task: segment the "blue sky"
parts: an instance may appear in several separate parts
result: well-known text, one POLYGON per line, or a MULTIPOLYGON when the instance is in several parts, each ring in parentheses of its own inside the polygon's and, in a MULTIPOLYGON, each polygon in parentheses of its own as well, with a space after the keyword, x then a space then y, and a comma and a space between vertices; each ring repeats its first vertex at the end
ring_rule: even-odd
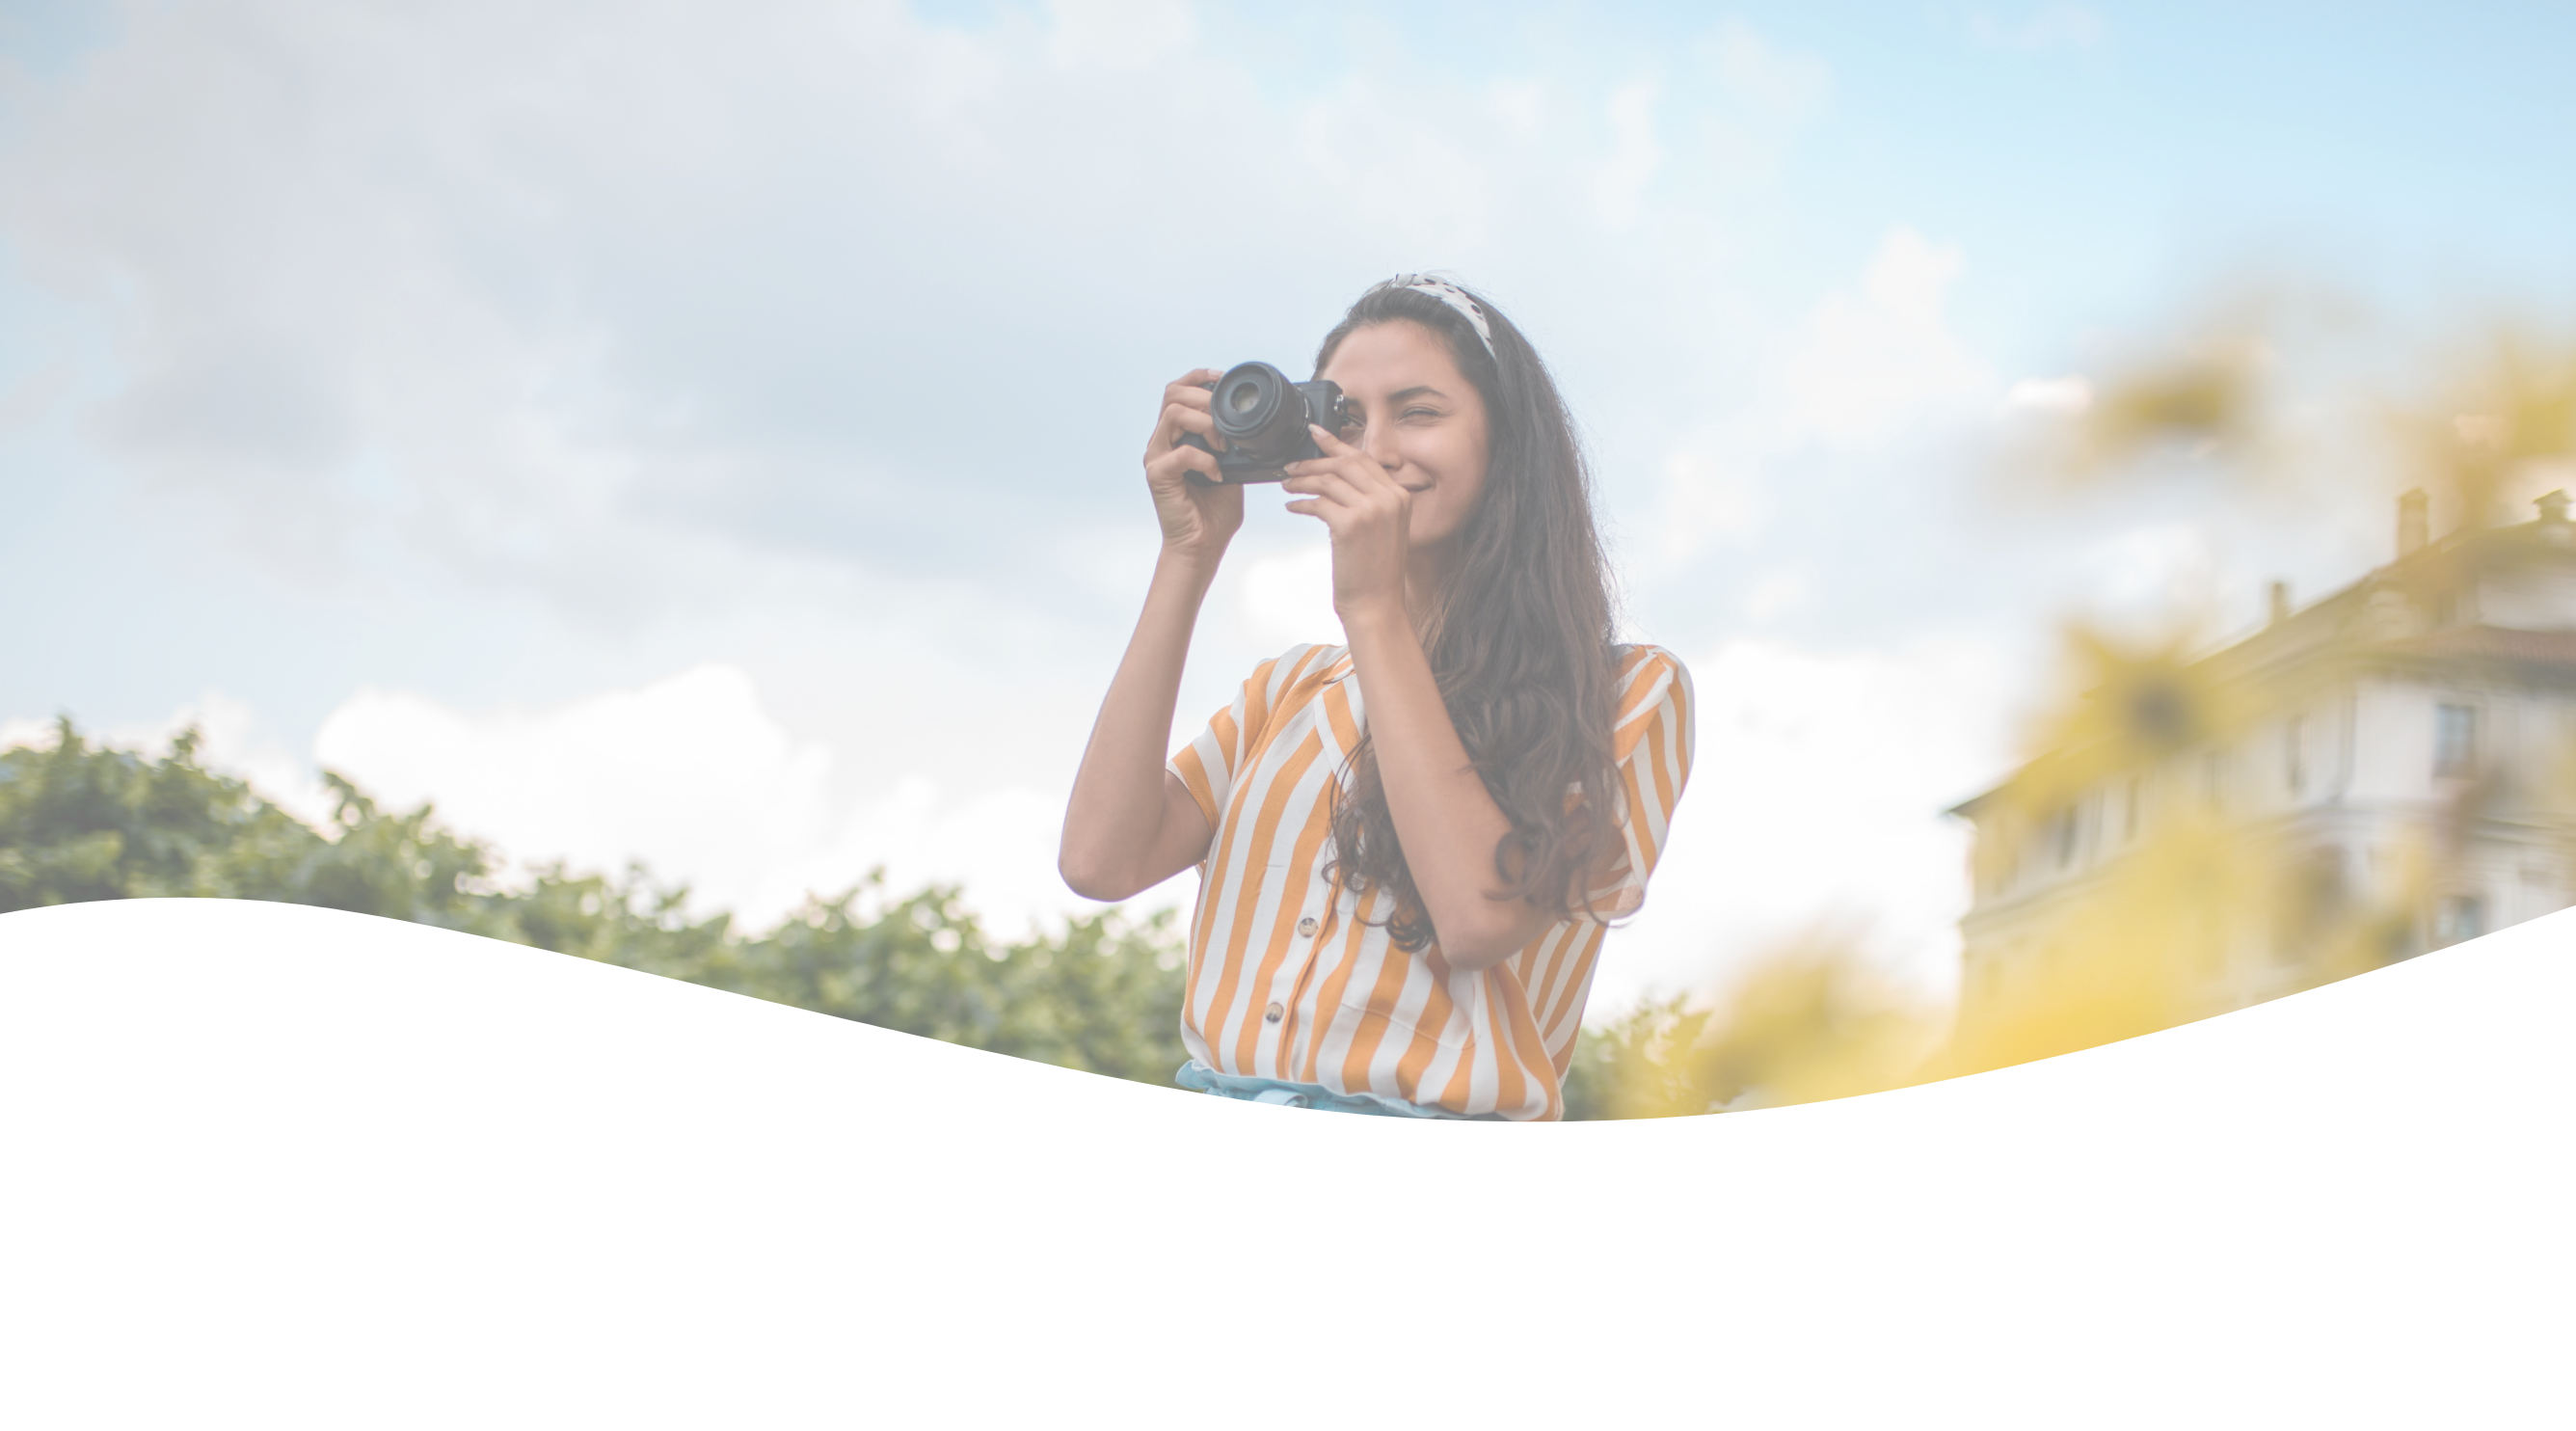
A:
MULTIPOLYGON (((1540 342, 1587 423, 1636 631, 1675 647, 1702 675, 1707 759, 1657 902, 1604 966, 1604 995, 1701 979, 1804 920, 1867 923, 1899 964, 1938 982, 1958 847, 1936 812, 2007 759, 2059 616, 2201 603, 2244 617, 2271 576, 2314 595, 2385 557, 2387 486, 2325 480, 2293 502, 2217 511, 2188 491, 2006 510, 1985 478, 2017 383, 2081 376, 2233 283, 2334 295, 2376 349, 2419 353, 2500 319, 2564 333, 2576 301, 2571 12, 2545 7, 1323 5, 1299 10, 1189 3, 416 6, 203 0, 115 6, 15 1, 0 17, 0 595, 21 617, 0 675, 0 723, 73 715, 140 740, 194 710, 235 762, 284 792, 326 760, 534 857, 642 857, 754 910, 886 860, 903 876, 963 878, 1005 922, 1058 909, 1043 839, 1151 558, 1132 462, 1160 381, 1183 367, 1260 355, 1297 367, 1350 295, 1393 270, 1444 267, 1488 288, 1540 342)), ((1331 629, 1315 532, 1257 509, 1196 650, 1181 734, 1262 654, 1331 629)))

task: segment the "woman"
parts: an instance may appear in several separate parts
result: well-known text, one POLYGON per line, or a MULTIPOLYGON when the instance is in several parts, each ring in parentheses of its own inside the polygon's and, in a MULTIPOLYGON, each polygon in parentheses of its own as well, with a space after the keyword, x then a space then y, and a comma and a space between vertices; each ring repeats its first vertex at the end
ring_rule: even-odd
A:
POLYGON ((1257 667, 1228 708, 1166 765, 1174 709, 1193 621, 1242 516, 1243 488, 1216 484, 1215 435, 1205 369, 1171 383, 1144 462, 1164 541, 1139 625, 1104 702, 1068 807, 1060 864, 1071 888, 1095 900, 1124 900, 1195 864, 1203 873, 1186 968, 1183 1085, 1236 1097, 1399 1116, 1555 1119, 1605 922, 1637 908, 1690 764, 1690 687, 1681 663, 1660 648, 1614 646, 1608 578, 1590 508, 1589 480, 1560 396, 1530 344, 1492 305, 1445 281, 1411 274, 1371 288, 1322 342, 1316 372, 1346 394, 1353 426, 1311 433, 1323 456, 1288 466, 1288 510, 1319 518, 1331 535, 1334 599, 1348 647, 1301 646, 1257 667))

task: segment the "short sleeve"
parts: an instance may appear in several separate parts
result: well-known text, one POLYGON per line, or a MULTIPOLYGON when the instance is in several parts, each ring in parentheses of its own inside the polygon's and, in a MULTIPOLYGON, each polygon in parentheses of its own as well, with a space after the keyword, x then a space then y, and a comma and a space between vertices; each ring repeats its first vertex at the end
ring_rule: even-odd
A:
POLYGON ((1308 648, 1298 648, 1283 656, 1262 662, 1239 688, 1231 705, 1213 715, 1205 728, 1167 762, 1167 769, 1182 781, 1214 831, 1218 827, 1231 785, 1242 769, 1251 741, 1266 722, 1277 693, 1273 688, 1276 677, 1285 668, 1296 666, 1308 648))
POLYGON ((1686 668, 1672 653, 1656 646, 1637 646, 1625 652, 1616 687, 1613 751, 1623 791, 1620 813, 1621 844, 1618 856, 1589 893, 1591 915, 1603 921, 1632 915, 1643 903, 1647 882, 1665 846, 1670 824, 1692 764, 1694 696, 1686 668))

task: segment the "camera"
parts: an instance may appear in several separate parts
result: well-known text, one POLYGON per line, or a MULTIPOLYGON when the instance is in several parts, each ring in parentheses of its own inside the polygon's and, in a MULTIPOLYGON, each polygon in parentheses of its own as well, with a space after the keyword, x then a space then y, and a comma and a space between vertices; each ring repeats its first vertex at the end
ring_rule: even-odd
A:
MULTIPOLYGON (((1280 369, 1261 361, 1238 364, 1209 386, 1214 426, 1227 445, 1216 453, 1220 470, 1216 480, 1229 485, 1284 481, 1284 464, 1323 456, 1308 430, 1309 422, 1337 434, 1358 421, 1338 386, 1327 380, 1293 384, 1280 369)), ((1207 452, 1209 445, 1194 434, 1183 434, 1179 440, 1207 452)), ((1205 480, 1203 474, 1193 473, 1194 480, 1205 480)))

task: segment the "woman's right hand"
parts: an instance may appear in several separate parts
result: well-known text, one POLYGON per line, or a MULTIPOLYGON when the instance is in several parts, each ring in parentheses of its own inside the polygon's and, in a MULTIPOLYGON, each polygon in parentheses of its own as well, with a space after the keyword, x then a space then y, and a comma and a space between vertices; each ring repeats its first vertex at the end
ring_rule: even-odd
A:
POLYGON ((1181 442, 1183 434, 1194 434, 1212 447, 1223 446, 1214 429, 1208 385, 1222 376, 1221 370, 1199 368, 1166 386, 1162 413, 1145 452, 1144 465, 1167 551, 1212 565, 1243 522, 1243 492, 1241 486, 1192 479, 1191 472, 1214 478, 1219 470, 1216 454, 1181 442))

